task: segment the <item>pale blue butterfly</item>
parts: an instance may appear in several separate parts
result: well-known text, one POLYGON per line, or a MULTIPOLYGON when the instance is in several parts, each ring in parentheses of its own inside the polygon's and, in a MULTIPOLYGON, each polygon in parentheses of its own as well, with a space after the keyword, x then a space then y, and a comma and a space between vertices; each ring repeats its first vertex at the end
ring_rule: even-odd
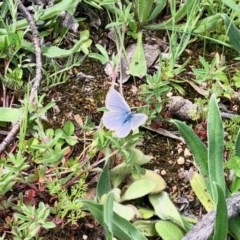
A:
POLYGON ((144 124, 147 119, 147 115, 140 113, 133 113, 122 95, 117 91, 113 88, 110 88, 110 89, 107 94, 105 102, 105 105, 108 111, 104 113, 102 118, 104 126, 108 129, 113 131, 115 132, 117 137, 122 138, 126 137, 130 132, 132 130, 136 130, 140 125, 144 124))

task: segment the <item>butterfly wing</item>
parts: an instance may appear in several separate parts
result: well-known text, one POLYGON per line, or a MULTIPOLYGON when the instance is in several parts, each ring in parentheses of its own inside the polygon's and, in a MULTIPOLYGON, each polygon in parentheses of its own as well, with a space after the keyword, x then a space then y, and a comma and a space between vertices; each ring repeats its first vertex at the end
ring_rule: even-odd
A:
POLYGON ((129 106, 122 95, 117 91, 113 88, 110 88, 110 89, 107 94, 106 98, 105 103, 106 108, 111 111, 115 111, 123 113, 127 112, 131 112, 131 110, 129 106))
POLYGON ((134 113, 136 114, 132 114, 132 116, 130 120, 131 125, 131 129, 133 130, 137 129, 137 128, 145 123, 147 119, 148 118, 146 114, 140 113, 134 113))
POLYGON ((122 138, 126 137, 130 132, 130 131, 135 129, 139 127, 141 125, 147 120, 147 116, 144 114, 139 113, 135 114, 131 113, 131 110, 129 106, 121 94, 113 88, 110 88, 110 89, 107 94, 105 102, 106 108, 110 111, 108 111, 104 113, 102 118, 104 126, 110 130, 115 131, 117 137, 122 138))
POLYGON ((104 126, 110 130, 114 130, 115 131, 120 128, 123 124, 125 120, 125 115, 121 112, 113 111, 109 111, 104 113, 102 118, 104 126))
POLYGON ((129 121, 124 122, 120 128, 116 129, 116 131, 115 132, 117 137, 122 138, 126 137, 131 131, 131 120, 127 120, 129 121))
POLYGON ((130 133, 131 129, 131 115, 129 118, 129 113, 125 113, 114 111, 109 111, 104 113, 102 118, 104 126, 110 130, 116 131, 115 132, 117 137, 121 138, 125 137, 130 133))

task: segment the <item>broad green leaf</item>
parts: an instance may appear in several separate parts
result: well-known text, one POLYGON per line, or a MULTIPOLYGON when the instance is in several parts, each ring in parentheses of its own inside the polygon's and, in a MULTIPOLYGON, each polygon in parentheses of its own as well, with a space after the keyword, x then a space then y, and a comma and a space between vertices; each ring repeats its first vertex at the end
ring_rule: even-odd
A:
POLYGON ((135 213, 134 208, 128 205, 126 206, 121 204, 117 202, 114 202, 113 208, 114 212, 118 214, 121 217, 129 221, 133 220, 136 214, 136 211, 135 213))
POLYGON ((183 220, 180 214, 177 209, 174 205, 170 199, 168 194, 164 191, 158 194, 153 194, 149 195, 149 198, 150 202, 154 209, 157 216, 164 220, 170 220, 177 224, 184 229, 185 229, 185 225, 183 220))
POLYGON ((143 207, 139 207, 138 212, 139 210, 140 218, 143 219, 149 219, 154 216, 155 212, 151 209, 145 208, 143 207))
POLYGON ((166 188, 166 184, 164 180, 160 175, 155 172, 151 170, 146 169, 144 175, 138 175, 134 176, 135 181, 136 180, 145 179, 152 181, 154 184, 155 182, 155 188, 149 193, 153 194, 158 193, 162 191, 166 188))
POLYGON ((23 109, 11 108, 6 108, 0 107, 0 122, 14 122, 18 121, 20 117, 23 113, 23 109))
POLYGON ((135 199, 142 197, 149 194, 150 193, 156 188, 156 183, 148 179, 141 179, 135 181, 131 184, 129 186, 126 191, 123 195, 121 199, 121 201, 123 201, 135 199))
POLYGON ((184 235, 180 228, 175 224, 169 221, 167 221, 161 220, 157 222, 155 226, 156 230, 161 238, 164 240, 180 240, 182 239, 184 235))
POLYGON ((74 132, 75 128, 73 123, 71 121, 67 121, 64 123, 63 130, 64 131, 66 135, 71 136, 74 132))
POLYGON ((211 192, 213 199, 215 203, 214 191, 215 187, 213 186, 213 182, 216 182, 221 188, 224 193, 226 191, 225 186, 225 181, 223 163, 224 140, 224 133, 223 128, 222 121, 219 109, 217 104, 217 100, 215 95, 213 94, 210 99, 209 103, 209 107, 207 119, 207 126, 208 148, 208 166, 209 176, 211 187, 211 192))
POLYGON ((142 32, 138 32, 138 36, 137 45, 132 59, 130 65, 129 69, 129 73, 133 76, 135 76, 141 78, 145 76, 147 72, 147 65, 145 57, 145 55, 142 42, 142 32))
POLYGON ((239 53, 240 53, 240 32, 239 30, 234 23, 226 14, 222 14, 222 16, 224 20, 225 26, 227 33, 228 36, 230 40, 230 42, 233 48, 239 53))
POLYGON ((155 227, 155 221, 147 221, 139 220, 141 221, 137 221, 132 224, 145 236, 150 237, 158 236, 157 235, 157 233, 155 227))
MULTIPOLYGON (((113 227, 113 235, 117 237, 120 240, 147 240, 130 222, 122 218, 115 213, 113 213, 113 217, 112 221, 113 227)), ((103 206, 92 201, 81 199, 83 200, 79 200, 79 201, 84 203, 84 208, 85 206, 86 210, 90 211, 92 214, 101 225, 104 226, 103 217, 103 206)))
POLYGON ((190 180, 190 183, 193 190, 197 197, 204 207, 208 212, 214 209, 214 205, 213 201, 206 188, 206 186, 203 179, 201 175, 194 171, 193 176, 190 180))
POLYGON ((225 189, 224 189, 215 182, 213 183, 216 199, 216 209, 215 224, 214 231, 213 240, 225 240, 227 239, 228 227, 228 219, 227 206, 225 196, 225 189))

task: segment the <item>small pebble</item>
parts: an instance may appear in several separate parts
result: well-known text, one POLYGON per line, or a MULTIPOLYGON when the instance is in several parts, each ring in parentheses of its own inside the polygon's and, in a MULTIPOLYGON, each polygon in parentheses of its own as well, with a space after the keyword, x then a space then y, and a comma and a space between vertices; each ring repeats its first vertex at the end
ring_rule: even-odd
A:
POLYGON ((185 163, 185 158, 181 156, 177 159, 177 164, 182 165, 185 163))
POLYGON ((176 192, 178 188, 177 187, 176 185, 172 187, 172 191, 175 192, 176 192))
POLYGON ((161 172, 162 177, 163 176, 166 175, 166 171, 163 169, 161 172))
POLYGON ((171 165, 174 163, 172 162, 174 161, 170 160, 167 162, 171 165))
POLYGON ((83 235, 82 238, 83 240, 87 240, 88 238, 88 236, 87 235, 83 235))
POLYGON ((192 155, 189 149, 187 148, 185 148, 184 151, 184 157, 187 158, 191 156, 192 156, 192 155))

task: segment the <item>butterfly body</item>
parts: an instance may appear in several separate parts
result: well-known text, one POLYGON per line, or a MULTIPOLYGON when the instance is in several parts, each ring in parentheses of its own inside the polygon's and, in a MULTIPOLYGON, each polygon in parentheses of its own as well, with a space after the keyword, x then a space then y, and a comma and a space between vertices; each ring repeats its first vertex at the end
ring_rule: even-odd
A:
POLYGON ((105 104, 108 111, 104 113, 103 118, 103 123, 105 127, 115 132, 117 136, 117 137, 121 138, 125 137, 133 130, 137 129, 140 125, 144 124, 147 119, 147 115, 140 113, 133 113, 125 100, 121 94, 111 87, 107 95, 105 103, 105 104))

